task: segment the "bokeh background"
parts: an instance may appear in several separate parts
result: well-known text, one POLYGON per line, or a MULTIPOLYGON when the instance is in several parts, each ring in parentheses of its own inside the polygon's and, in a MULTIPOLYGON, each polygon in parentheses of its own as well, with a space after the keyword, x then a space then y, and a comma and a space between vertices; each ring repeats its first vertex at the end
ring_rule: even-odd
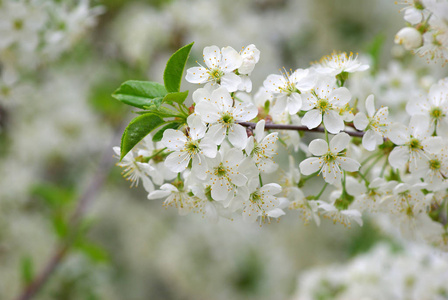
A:
MULTIPOLYGON (((59 253, 63 253, 47 281, 33 299, 130 299, 291 299, 296 294, 298 277, 306 270, 335 263, 345 263, 358 254, 366 253, 379 242, 395 246, 401 242, 382 227, 366 218, 364 226, 348 228, 325 221, 318 228, 313 224, 305 226, 295 211, 289 212, 278 222, 262 225, 222 220, 217 224, 210 223, 200 215, 178 216, 176 209, 163 209, 161 201, 148 201, 143 187, 131 188, 122 177, 111 147, 118 145, 123 128, 133 117, 131 109, 109 96, 124 81, 130 79, 161 81, 166 61, 172 53, 185 44, 195 41, 189 64, 202 56, 202 49, 208 45, 231 46, 237 49, 253 43, 261 52, 261 58, 252 76, 255 91, 269 74, 278 73, 279 68, 303 68, 334 50, 352 51, 372 64, 372 71, 386 78, 380 86, 367 85, 383 96, 383 101, 398 97, 391 89, 405 82, 407 91, 430 80, 447 71, 432 65, 426 66, 426 60, 411 57, 393 45, 394 34, 405 25, 398 6, 389 0, 362 1, 356 0, 133 0, 104 0, 87 3, 87 13, 81 14, 75 26, 79 31, 69 28, 69 15, 60 15, 62 32, 71 38, 69 42, 58 41, 53 45, 56 50, 34 55, 16 50, 3 50, 1 55, 0 132, 0 299, 15 299, 34 281, 59 253), (410 65, 419 71, 419 76, 402 69, 410 65), (15 76, 8 77, 10 69, 15 76)), ((373 91, 363 89, 362 80, 354 87, 364 97, 373 91)), ((70 13, 77 8, 76 0, 63 4, 70 13)), ((57 6, 64 2, 54 0, 44 4, 57 6)), ((191 90, 192 86, 184 82, 183 87, 191 90)), ((4 2, 0 12, 8 10, 4 2)), ((28 5, 34 1, 20 1, 28 5)))

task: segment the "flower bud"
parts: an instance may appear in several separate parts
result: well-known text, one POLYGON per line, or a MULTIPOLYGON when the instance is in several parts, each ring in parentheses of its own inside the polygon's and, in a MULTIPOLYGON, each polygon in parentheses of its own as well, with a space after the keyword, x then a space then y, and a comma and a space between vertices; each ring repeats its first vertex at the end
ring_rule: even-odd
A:
POLYGON ((397 33, 395 37, 394 42, 398 44, 402 44, 406 50, 411 50, 420 47, 422 44, 422 36, 420 32, 414 28, 412 27, 406 27, 404 28, 403 28, 397 33))

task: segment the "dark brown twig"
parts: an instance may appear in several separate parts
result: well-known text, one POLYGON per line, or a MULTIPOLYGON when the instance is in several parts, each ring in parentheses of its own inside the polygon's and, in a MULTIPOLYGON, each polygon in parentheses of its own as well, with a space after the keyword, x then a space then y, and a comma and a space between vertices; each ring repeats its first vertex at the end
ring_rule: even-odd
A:
MULTIPOLYGON (((265 130, 291 130, 300 131, 319 132, 324 133, 325 131, 324 127, 319 127, 311 129, 308 129, 308 127, 301 125, 278 124, 270 123, 266 123, 265 126, 265 130)), ((351 135, 349 136, 359 137, 363 137, 364 133, 365 132, 359 131, 341 131, 351 135)), ((248 122, 238 122, 240 125, 254 129, 256 127, 256 123, 248 122)))

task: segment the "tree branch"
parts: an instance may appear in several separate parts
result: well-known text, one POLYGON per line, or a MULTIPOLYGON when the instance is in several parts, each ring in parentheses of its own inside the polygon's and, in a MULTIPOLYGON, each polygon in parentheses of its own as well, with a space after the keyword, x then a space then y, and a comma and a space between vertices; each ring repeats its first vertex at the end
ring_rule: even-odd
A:
MULTIPOLYGON (((301 125, 278 124, 271 123, 266 123, 265 126, 265 130, 274 130, 272 129, 281 130, 291 130, 300 131, 319 132, 324 133, 325 131, 324 127, 319 127, 311 129, 308 129, 308 127, 301 125)), ((343 130, 342 132, 344 132, 351 136, 358 137, 363 137, 364 133, 365 132, 359 131, 347 131, 343 130)), ((255 129, 256 125, 256 123, 250 122, 238 122, 240 125, 254 129, 255 129)))

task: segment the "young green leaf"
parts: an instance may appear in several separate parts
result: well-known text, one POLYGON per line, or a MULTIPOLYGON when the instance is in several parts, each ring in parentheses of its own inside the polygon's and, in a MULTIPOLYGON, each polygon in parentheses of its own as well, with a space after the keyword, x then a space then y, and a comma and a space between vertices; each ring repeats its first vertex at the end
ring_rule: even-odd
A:
POLYGON ((165 121, 157 115, 149 113, 149 114, 140 115, 131 121, 125 130, 122 136, 121 143, 121 155, 120 160, 137 144, 147 135, 156 128, 166 123, 165 121))
POLYGON ((164 86, 156 82, 142 81, 130 80, 123 83, 112 95, 112 97, 128 105, 143 109, 145 106, 149 106, 155 104, 159 104, 160 106, 161 100, 166 96, 167 92, 164 86))
POLYGON ((163 77, 165 86, 167 92, 179 92, 180 90, 181 81, 186 63, 187 60, 192 47, 194 43, 190 43, 176 51, 170 58, 167 63, 164 73, 163 77))
POLYGON ((21 260, 21 272, 22 282, 26 285, 30 283, 33 280, 34 276, 34 266, 32 258, 29 256, 23 256, 21 260))
POLYGON ((178 92, 168 93, 163 99, 163 103, 167 103, 170 104, 174 103, 183 104, 188 95, 189 91, 185 91, 183 92, 178 92))

